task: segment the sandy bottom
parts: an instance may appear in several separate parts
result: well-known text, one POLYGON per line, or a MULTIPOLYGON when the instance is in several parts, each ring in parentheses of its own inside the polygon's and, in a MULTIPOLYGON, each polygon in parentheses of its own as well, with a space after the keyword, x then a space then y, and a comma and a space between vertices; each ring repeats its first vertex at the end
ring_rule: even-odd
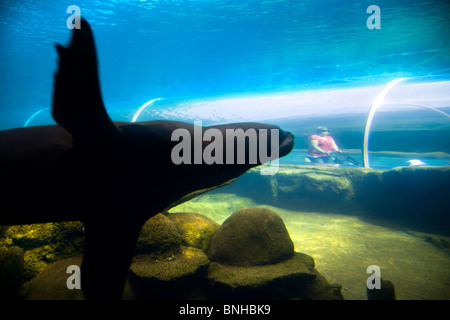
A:
POLYGON ((195 212, 209 217, 220 224, 236 210, 246 207, 265 207, 279 214, 283 219, 295 246, 296 251, 308 254, 314 258, 317 270, 330 282, 342 285, 342 293, 347 300, 366 300, 366 281, 371 274, 366 273, 368 266, 375 265, 379 266, 381 270, 381 278, 389 280, 395 285, 397 300, 411 300, 450 299, 450 256, 448 252, 425 240, 429 237, 438 238, 446 241, 450 239, 434 235, 421 234, 407 230, 401 230, 367 222, 357 217, 344 215, 294 211, 270 206, 256 204, 247 198, 239 197, 233 194, 206 194, 171 209, 170 212, 195 212))

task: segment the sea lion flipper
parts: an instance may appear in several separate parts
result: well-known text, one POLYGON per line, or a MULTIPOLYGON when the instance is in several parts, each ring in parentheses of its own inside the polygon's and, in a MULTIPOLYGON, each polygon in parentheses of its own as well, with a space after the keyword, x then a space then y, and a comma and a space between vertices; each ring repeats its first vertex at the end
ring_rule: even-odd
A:
POLYGON ((99 138, 116 134, 121 132, 112 122, 107 113, 102 99, 99 81, 96 50, 92 31, 90 26, 86 20, 81 19, 81 29, 73 29, 72 38, 68 47, 57 44, 56 48, 59 58, 58 69, 54 76, 54 86, 52 110, 52 115, 56 122, 72 134, 75 140, 88 137, 92 140, 92 137, 99 138))
POLYGON ((81 287, 83 291, 85 299, 121 299, 126 279, 133 255, 136 242, 139 235, 142 224, 124 219, 115 219, 113 218, 106 221, 95 220, 89 221, 84 223, 85 229, 85 246, 81 272, 81 287))

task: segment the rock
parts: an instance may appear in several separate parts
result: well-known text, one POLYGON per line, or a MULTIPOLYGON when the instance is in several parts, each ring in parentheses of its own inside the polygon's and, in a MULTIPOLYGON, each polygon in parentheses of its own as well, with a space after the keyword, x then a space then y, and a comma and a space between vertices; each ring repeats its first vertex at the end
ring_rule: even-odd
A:
POLYGON ((181 249, 182 238, 174 223, 162 214, 158 214, 146 221, 142 228, 136 246, 136 254, 150 254, 156 259, 162 259, 170 257, 178 253, 181 249))
POLYGON ((27 290, 30 281, 36 277, 52 263, 60 259, 66 258, 81 253, 84 242, 83 224, 80 222, 65 222, 63 223, 51 223, 11 226, 4 230, 2 239, 0 239, 0 244, 8 247, 13 246, 17 246, 23 249, 24 263, 24 286, 27 290))
POLYGON ((129 277, 129 281, 133 292, 136 299, 190 299, 195 294, 196 288, 204 287, 206 282, 206 269, 209 264, 208 258, 201 250, 196 248, 183 246, 181 251, 173 257, 168 259, 155 261, 151 255, 139 255, 134 257, 130 268, 129 277))
POLYGON ((305 254, 295 252, 291 258, 278 263, 269 265, 249 266, 244 267, 240 266, 224 265, 217 263, 212 263, 209 269, 208 276, 213 288, 210 292, 210 298, 217 299, 245 299, 249 297, 253 299, 343 299, 340 291, 340 287, 331 285, 314 269, 314 262, 313 258, 305 254))
POLYGON ((213 263, 209 269, 208 278, 217 284, 220 284, 228 287, 233 290, 240 288, 241 290, 266 286, 270 284, 276 286, 277 280, 287 277, 291 279, 297 278, 306 279, 312 279, 316 276, 311 272, 314 268, 314 262, 307 261, 305 264, 305 255, 296 252, 293 257, 276 264, 270 264, 254 266, 240 266, 226 265, 218 263, 213 263))
POLYGON ((251 198, 255 203, 272 205, 295 210, 307 210, 325 212, 347 211, 349 207, 353 208, 355 205, 352 199, 354 192, 351 180, 346 176, 345 172, 336 170, 341 168, 332 168, 321 166, 310 166, 280 165, 277 175, 261 175, 258 170, 251 170, 235 183, 227 187, 230 191, 240 195, 251 198))
POLYGON ((276 263, 290 258, 294 253, 294 245, 282 220, 277 214, 270 210, 261 208, 248 208, 239 210, 232 214, 222 225, 212 238, 207 254, 210 260, 224 264, 243 266, 250 266, 276 263))
POLYGON ((279 189, 279 203, 283 203, 294 200, 296 204, 300 204, 304 207, 313 209, 317 207, 323 210, 342 210, 348 207, 353 194, 353 190, 351 182, 344 174, 335 171, 317 170, 318 171, 306 172, 300 175, 294 176, 287 172, 277 176, 279 189), (295 199, 290 199, 294 195, 295 199))
MULTIPOLYGON (((60 260, 52 264, 35 279, 33 281, 26 297, 27 300, 83 300, 84 297, 81 289, 69 289, 67 286, 67 280, 72 274, 67 272, 67 268, 72 265, 75 265, 81 267, 82 259, 81 255, 76 256, 60 260)), ((125 286, 124 294, 123 298, 126 299, 134 299, 133 298, 128 282, 125 286)))
POLYGON ((206 252, 212 237, 218 229, 219 229, 220 225, 211 219, 202 215, 195 213, 170 213, 167 217, 173 222, 180 233, 182 239, 183 245, 188 246, 194 247, 206 252))
POLYGON ((53 254, 53 246, 49 245, 45 245, 45 246, 34 248, 30 250, 24 250, 25 269, 24 280, 26 282, 25 286, 27 287, 30 281, 36 277, 47 268, 50 264, 56 260, 53 254))
POLYGON ((13 247, 9 248, 0 248, 0 300, 9 299, 16 299, 20 298, 20 290, 23 282, 24 272, 24 258, 22 249, 18 247, 13 247))
POLYGON ((138 255, 134 257, 131 267, 131 271, 137 276, 141 278, 156 278, 163 281, 170 281, 185 277, 195 273, 197 269, 201 266, 207 265, 209 262, 205 254, 199 249, 191 247, 182 247, 181 252, 172 258, 161 260, 154 260, 151 255, 138 255))
POLYGON ((341 291, 342 287, 341 285, 331 284, 321 275, 317 269, 312 270, 312 272, 315 276, 315 278, 313 281, 302 283, 297 282, 292 284, 294 287, 293 292, 295 292, 298 298, 306 300, 344 300, 344 298, 341 291))
POLYGON ((67 266, 74 265, 81 266, 82 257, 80 256, 60 260, 52 264, 37 277, 32 283, 30 289, 26 298, 29 300, 80 300, 84 299, 82 290, 77 289, 68 289, 67 284, 67 279, 71 276, 67 272, 67 266))
POLYGON ((47 245, 54 244, 56 251, 64 251, 64 244, 73 247, 73 244, 67 244, 72 239, 83 237, 83 226, 81 222, 65 222, 63 223, 48 223, 12 226, 5 232, 7 237, 12 239, 12 244, 27 250, 47 245))

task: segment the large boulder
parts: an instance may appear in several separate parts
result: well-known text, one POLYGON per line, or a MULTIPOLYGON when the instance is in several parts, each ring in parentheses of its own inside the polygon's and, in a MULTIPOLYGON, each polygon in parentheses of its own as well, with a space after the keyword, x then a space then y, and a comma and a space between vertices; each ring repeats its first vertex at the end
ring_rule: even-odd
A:
POLYGON ((207 252, 211 262, 207 276, 210 287, 208 291, 208 297, 215 299, 245 299, 249 297, 256 299, 343 299, 340 286, 329 284, 315 268, 315 263, 313 258, 305 254, 294 252, 294 246, 282 220, 275 212, 264 208, 248 208, 238 210, 224 222, 213 238, 207 252))
POLYGON ((186 299, 191 297, 199 283, 207 281, 205 275, 209 260, 202 250, 194 247, 206 248, 212 234, 216 228, 215 223, 207 218, 194 213, 179 213, 169 215, 170 219, 162 214, 158 214, 147 221, 142 230, 137 243, 136 253, 131 264, 128 278, 134 295, 136 299, 186 299))
POLYGON ((146 254, 151 255, 156 259, 163 259, 171 257, 178 253, 181 249, 182 239, 180 234, 174 223, 162 214, 158 214, 146 221, 141 230, 136 246, 136 254, 146 254))
POLYGON ((194 247, 206 252, 212 237, 219 228, 220 225, 208 217, 196 213, 184 212, 182 213, 172 213, 167 216, 175 225, 181 236, 183 245, 194 247))
POLYGON ((276 213, 270 210, 262 208, 248 208, 239 210, 234 213, 226 220, 215 234, 211 241, 207 254, 210 260, 224 264, 243 266, 250 266, 276 263, 290 258, 294 253, 294 245, 282 220, 276 213))

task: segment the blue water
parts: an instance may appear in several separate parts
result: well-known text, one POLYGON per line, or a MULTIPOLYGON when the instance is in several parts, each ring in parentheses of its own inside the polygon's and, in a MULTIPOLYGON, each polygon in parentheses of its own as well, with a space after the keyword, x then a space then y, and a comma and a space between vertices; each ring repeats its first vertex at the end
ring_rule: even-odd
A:
POLYGON ((214 0, 192 1, 67 1, 53 0, 42 2, 3 0, 0 4, 0 129, 22 125, 34 112, 49 106, 56 55, 53 46, 55 42, 67 43, 69 36, 66 21, 69 16, 65 11, 69 5, 76 4, 93 26, 98 47, 103 96, 110 111, 136 107, 149 100, 160 97, 199 97, 311 88, 347 84, 354 86, 383 83, 400 76, 416 76, 450 73, 450 44, 448 40, 450 4, 445 1, 380 0, 375 2, 381 9, 381 30, 369 30, 366 25, 368 1, 273 1, 222 1, 214 0))

